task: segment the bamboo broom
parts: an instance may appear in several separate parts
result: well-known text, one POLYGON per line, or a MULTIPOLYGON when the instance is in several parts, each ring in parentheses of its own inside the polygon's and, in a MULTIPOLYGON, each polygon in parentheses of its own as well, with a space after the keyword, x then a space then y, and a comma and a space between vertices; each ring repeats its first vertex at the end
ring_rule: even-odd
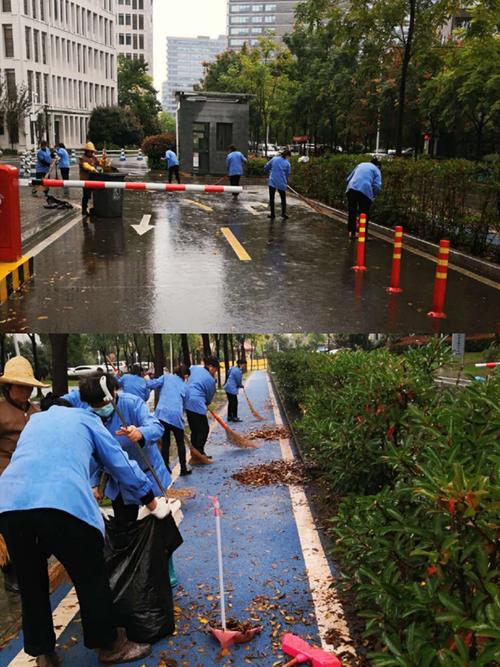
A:
POLYGON ((245 388, 243 388, 243 392, 245 396, 249 408, 254 418, 259 421, 264 421, 264 417, 263 417, 257 412, 252 403, 247 393, 245 388))
POLYGON ((214 463, 213 461, 194 447, 187 441, 185 443, 189 450, 191 455, 192 459, 189 463, 193 464, 193 459, 195 464, 209 465, 214 463))
POLYGON ((209 411, 215 420, 223 427, 226 432, 227 437, 230 442, 236 446, 240 448, 256 449, 257 445, 252 442, 247 438, 236 432, 228 426, 228 425, 222 418, 209 408, 209 411))

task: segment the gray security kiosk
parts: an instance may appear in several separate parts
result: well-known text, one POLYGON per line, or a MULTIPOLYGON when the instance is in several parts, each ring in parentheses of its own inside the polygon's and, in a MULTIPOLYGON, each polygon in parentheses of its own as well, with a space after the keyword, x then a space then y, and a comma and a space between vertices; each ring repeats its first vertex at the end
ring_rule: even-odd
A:
POLYGON ((178 102, 177 117, 177 147, 182 170, 198 174, 226 174, 226 157, 228 147, 233 144, 244 154, 248 152, 249 134, 249 104, 251 95, 242 94, 203 92, 177 92, 176 97, 178 102))

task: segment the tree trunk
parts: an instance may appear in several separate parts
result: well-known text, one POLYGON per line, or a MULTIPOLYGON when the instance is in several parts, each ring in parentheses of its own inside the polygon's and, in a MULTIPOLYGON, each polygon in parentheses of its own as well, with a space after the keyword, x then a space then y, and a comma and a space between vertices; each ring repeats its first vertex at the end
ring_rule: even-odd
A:
POLYGON ((4 368, 5 364, 5 334, 1 332, 0 337, 0 373, 3 373, 4 368))
POLYGON ((239 357, 244 363, 246 360, 245 339, 243 335, 240 340, 240 346, 239 357))
POLYGON ((229 357, 228 334, 223 334, 223 350, 224 354, 225 376, 226 381, 229 373, 230 366, 229 359, 229 357))
POLYGON ((49 334, 49 338, 52 352, 52 389, 55 395, 62 395, 68 393, 68 377, 67 373, 68 363, 68 353, 67 348, 68 334, 49 334))
MULTIPOLYGON (((215 339, 216 355, 220 363, 220 336, 219 334, 215 334, 215 339)), ((219 389, 221 386, 221 374, 220 365, 219 363, 218 372, 218 383, 219 389)))
POLYGON ((203 353, 205 358, 212 356, 212 352, 210 343, 210 339, 209 334, 201 334, 203 343, 203 353))
POLYGON ((163 342, 163 338, 162 334, 153 334, 154 348, 154 359, 155 377, 157 378, 164 374, 165 358, 163 342))
POLYGON ((190 348, 189 350, 188 334, 181 334, 181 339, 182 355, 183 363, 189 368, 191 365, 190 348))
POLYGON ((409 0, 410 7, 409 24, 407 37, 405 45, 402 65, 399 95, 399 103, 397 124, 396 147, 396 155, 401 156, 402 152, 403 130, 406 95, 406 89, 409 65, 411 58, 411 53, 414 30, 415 26, 416 6, 416 0, 409 0))
POLYGON ((233 335, 231 334, 229 334, 229 338, 231 357, 231 365, 235 366, 235 355, 234 344, 233 335))
MULTIPOLYGON (((28 334, 31 342, 32 350, 34 373, 36 378, 39 379, 41 378, 37 347, 36 340, 36 334, 28 334)), ((37 388, 37 396, 41 398, 43 395, 41 388, 37 388)))

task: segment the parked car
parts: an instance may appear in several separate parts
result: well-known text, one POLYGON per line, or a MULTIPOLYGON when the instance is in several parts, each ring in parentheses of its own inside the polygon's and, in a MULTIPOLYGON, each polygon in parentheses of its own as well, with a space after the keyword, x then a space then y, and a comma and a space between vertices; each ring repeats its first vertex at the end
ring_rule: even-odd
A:
POLYGON ((78 366, 68 370, 68 376, 79 377, 86 377, 95 373, 99 371, 106 372, 106 368, 105 364, 103 365, 84 365, 78 366))

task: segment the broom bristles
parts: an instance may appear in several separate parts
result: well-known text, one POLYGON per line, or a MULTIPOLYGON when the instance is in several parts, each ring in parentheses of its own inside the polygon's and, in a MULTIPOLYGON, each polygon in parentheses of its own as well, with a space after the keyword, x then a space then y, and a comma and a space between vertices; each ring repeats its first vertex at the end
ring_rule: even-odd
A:
POLYGON ((191 488, 182 488, 177 489, 169 488, 166 493, 167 497, 173 499, 177 499, 184 500, 191 499, 195 498, 196 494, 195 490, 191 488))
POLYGON ((213 464, 213 460, 210 459, 205 455, 200 452, 195 448, 193 447, 189 447, 190 452, 192 459, 193 459, 198 463, 200 463, 204 465, 208 465, 213 464))
POLYGON ((259 421, 264 421, 264 417, 263 417, 258 413, 250 399, 245 390, 244 394, 248 404, 250 410, 254 418, 259 421))
POLYGON ((0 567, 4 567, 9 561, 9 556, 6 544, 5 543, 4 539, 0 533, 0 567))
POLYGON ((228 426, 227 427, 226 432, 227 438, 231 443, 240 448, 247 448, 256 449, 257 445, 244 436, 236 432, 228 426))

